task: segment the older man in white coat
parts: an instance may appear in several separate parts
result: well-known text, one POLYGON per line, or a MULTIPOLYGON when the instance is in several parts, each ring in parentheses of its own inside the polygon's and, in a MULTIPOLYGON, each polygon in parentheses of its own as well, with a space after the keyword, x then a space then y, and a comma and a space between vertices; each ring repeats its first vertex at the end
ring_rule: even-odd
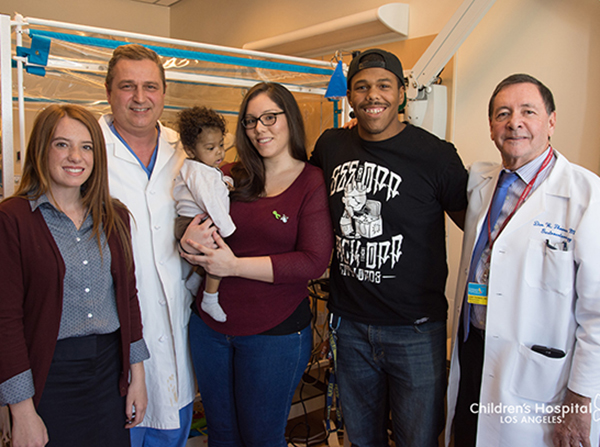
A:
POLYGON ((556 115, 552 93, 539 80, 527 75, 512 75, 498 85, 488 105, 491 136, 501 154, 503 164, 475 163, 470 170, 468 189, 469 202, 456 300, 457 331, 455 335, 448 393, 447 445, 453 432, 455 447, 574 446, 598 446, 598 423, 600 416, 600 179, 594 174, 569 162, 549 144, 555 128, 556 115))
POLYGON ((188 438, 195 392, 195 385, 188 341, 188 326, 192 296, 185 288, 181 261, 174 236, 175 203, 172 197, 173 184, 185 157, 177 132, 165 127, 158 121, 163 111, 166 84, 164 70, 156 53, 140 45, 126 45, 116 48, 109 64, 106 80, 106 90, 112 113, 101 117, 100 122, 107 144, 110 192, 127 206, 132 214, 132 237, 139 299, 141 308, 144 334, 151 356, 145 363, 149 404, 143 424, 131 431, 132 446, 184 446, 188 438))

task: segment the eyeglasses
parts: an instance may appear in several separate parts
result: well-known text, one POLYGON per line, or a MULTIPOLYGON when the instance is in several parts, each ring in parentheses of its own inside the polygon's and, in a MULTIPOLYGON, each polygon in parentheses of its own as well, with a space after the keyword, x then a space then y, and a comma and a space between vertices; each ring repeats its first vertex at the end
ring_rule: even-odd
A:
POLYGON ((249 129, 255 129, 259 120, 264 126, 273 126, 277 121, 277 116, 286 113, 283 111, 279 112, 274 112, 265 113, 256 118, 254 117, 248 117, 244 118, 241 122, 244 128, 249 129))

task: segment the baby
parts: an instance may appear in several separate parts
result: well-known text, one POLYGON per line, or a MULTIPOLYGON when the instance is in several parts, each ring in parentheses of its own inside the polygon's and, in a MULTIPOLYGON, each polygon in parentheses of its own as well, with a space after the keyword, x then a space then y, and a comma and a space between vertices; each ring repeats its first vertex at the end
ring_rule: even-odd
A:
MULTIPOLYGON (((205 107, 194 107, 180 112, 177 121, 182 144, 189 158, 185 160, 175 182, 173 193, 176 203, 177 216, 175 226, 175 236, 179 241, 194 216, 205 212, 213 221, 222 237, 229 237, 236 228, 229 214, 229 191, 233 186, 233 180, 222 173, 219 167, 225 156, 224 141, 226 126, 224 118, 213 110, 205 107)), ((218 289, 221 278, 206 273, 204 294, 201 303, 201 309, 218 322, 226 322, 226 315, 218 302, 218 289)), ((193 272, 194 278, 199 280, 197 272, 193 272)))

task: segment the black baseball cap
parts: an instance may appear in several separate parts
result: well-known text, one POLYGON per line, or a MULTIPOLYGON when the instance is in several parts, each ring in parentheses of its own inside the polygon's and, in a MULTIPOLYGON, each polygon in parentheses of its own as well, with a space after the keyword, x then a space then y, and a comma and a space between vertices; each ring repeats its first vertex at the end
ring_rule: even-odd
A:
POLYGON ((378 49, 370 49, 356 55, 351 62, 348 70, 347 79, 347 88, 350 89, 351 85, 351 79, 360 71, 367 68, 383 68, 395 74, 399 80, 401 86, 404 86, 404 75, 402 65, 397 56, 384 50, 378 49), (366 57, 369 55, 377 55, 380 57, 366 57))

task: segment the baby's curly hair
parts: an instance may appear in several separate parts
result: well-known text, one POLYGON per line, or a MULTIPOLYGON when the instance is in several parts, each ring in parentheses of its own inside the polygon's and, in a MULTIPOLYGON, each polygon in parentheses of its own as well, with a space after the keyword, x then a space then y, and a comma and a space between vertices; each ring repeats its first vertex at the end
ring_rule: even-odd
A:
POLYGON ((179 132, 181 141, 184 147, 191 150, 195 149, 199 136, 204 128, 218 128, 224 135, 226 132, 226 122, 223 116, 212 109, 202 106, 196 106, 191 108, 185 109, 179 112, 177 119, 177 125, 179 132))

